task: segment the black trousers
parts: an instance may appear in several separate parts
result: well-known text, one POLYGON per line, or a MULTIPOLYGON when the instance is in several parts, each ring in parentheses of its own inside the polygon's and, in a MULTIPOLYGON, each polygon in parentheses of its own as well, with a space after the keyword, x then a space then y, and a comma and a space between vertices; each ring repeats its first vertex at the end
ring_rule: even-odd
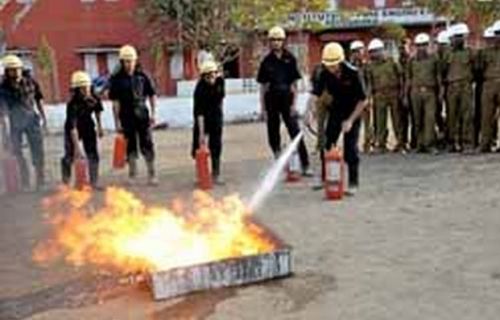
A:
MULTIPOLYGON (((358 145, 361 123, 358 119, 353 125, 350 131, 344 135, 344 157, 348 167, 349 183, 351 187, 359 185, 359 165, 360 161, 358 145)), ((321 152, 322 172, 322 178, 325 179, 324 162, 324 153, 336 145, 341 133, 343 120, 340 117, 330 116, 328 120, 326 131, 326 138, 325 149, 321 152)))
MULTIPOLYGON (((211 119, 206 119, 204 126, 205 128, 205 135, 208 136, 208 147, 210 151, 212 167, 212 174, 217 177, 220 173, 220 159, 222 151, 223 118, 222 116, 217 116, 211 119)), ((191 153, 192 157, 194 158, 196 150, 199 148, 200 128, 195 120, 195 124, 193 128, 193 137, 191 153)))
MULTIPOLYGON (((90 183, 94 186, 97 182, 98 176, 99 154, 97 146, 97 136, 94 128, 89 128, 85 135, 80 135, 86 157, 88 162, 90 183)), ((68 183, 71 178, 71 173, 74 156, 75 147, 70 132, 66 130, 64 137, 64 155, 61 161, 62 179, 64 183, 68 183)))
POLYGON ((155 153, 149 116, 139 117, 135 115, 131 115, 126 117, 122 115, 121 120, 123 133, 127 141, 127 157, 129 160, 138 158, 139 154, 139 150, 147 162, 152 162, 155 157, 155 153))
MULTIPOLYGON (((267 119, 268 141, 272 152, 276 155, 281 152, 281 140, 280 131, 281 119, 284 123, 292 140, 300 133, 300 129, 297 115, 292 115, 291 110, 293 95, 292 93, 278 93, 270 92, 265 95, 265 103, 267 114, 267 119)), ((305 169, 309 167, 309 161, 307 149, 302 138, 299 144, 298 149, 299 155, 301 160, 302 168, 305 169)))

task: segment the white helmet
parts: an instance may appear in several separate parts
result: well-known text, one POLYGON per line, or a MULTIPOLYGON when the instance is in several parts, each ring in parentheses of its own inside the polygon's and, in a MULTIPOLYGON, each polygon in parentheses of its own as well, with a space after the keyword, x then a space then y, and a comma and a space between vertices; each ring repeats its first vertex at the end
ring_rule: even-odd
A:
POLYGON ((376 38, 371 40, 368 46, 368 51, 383 49, 385 48, 384 44, 381 39, 376 38))
POLYGON ((450 35, 449 30, 443 30, 439 32, 437 36, 437 43, 440 44, 450 44, 450 35))
POLYGON ((451 37, 462 36, 466 36, 470 34, 470 31, 468 26, 464 23, 458 23, 456 24, 451 26, 450 29, 450 35, 451 37))
POLYGON ((483 33, 483 38, 488 39, 494 38, 495 36, 495 29, 494 31, 493 26, 489 26, 491 27, 486 28, 483 33))
POLYGON ((364 48, 364 44, 363 42, 359 40, 354 40, 356 41, 351 42, 350 46, 350 50, 353 51, 357 50, 362 49, 364 48))
POLYGON ((491 27, 493 31, 495 34, 499 34, 500 32, 500 20, 498 20, 491 26, 493 27, 491 27))
POLYGON ((417 45, 428 44, 430 41, 430 36, 426 33, 419 33, 415 38, 414 43, 417 45))

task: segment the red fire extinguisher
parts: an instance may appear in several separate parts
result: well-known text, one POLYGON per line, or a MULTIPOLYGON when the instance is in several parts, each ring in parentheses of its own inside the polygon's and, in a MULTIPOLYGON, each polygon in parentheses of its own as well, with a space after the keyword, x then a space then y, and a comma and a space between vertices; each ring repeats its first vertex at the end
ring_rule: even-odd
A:
POLYGON ((126 151, 127 143, 125 138, 123 134, 117 134, 114 141, 113 163, 113 168, 116 169, 121 169, 125 167, 126 163, 126 151))
POLYGON ((324 168, 325 176, 324 187, 325 191, 326 199, 331 200, 340 200, 344 197, 345 173, 345 165, 341 149, 334 147, 328 152, 324 156, 324 168))
POLYGON ((19 168, 17 160, 14 156, 9 154, 2 161, 3 173, 6 190, 8 194, 15 193, 20 191, 20 175, 19 168))
POLYGON ((297 182, 301 179, 301 163, 300 158, 297 152, 295 151, 291 156, 288 162, 286 169, 286 181, 290 183, 297 182))
POLYGON ((75 188, 78 189, 82 189, 85 187, 89 185, 88 167, 88 163, 86 159, 84 158, 77 158, 79 159, 75 159, 74 163, 75 181, 75 188))
POLYGON ((197 150, 195 156, 196 167, 197 181, 198 188, 202 190, 207 190, 212 189, 213 183, 211 174, 209 166, 210 162, 210 152, 206 144, 201 144, 197 150))

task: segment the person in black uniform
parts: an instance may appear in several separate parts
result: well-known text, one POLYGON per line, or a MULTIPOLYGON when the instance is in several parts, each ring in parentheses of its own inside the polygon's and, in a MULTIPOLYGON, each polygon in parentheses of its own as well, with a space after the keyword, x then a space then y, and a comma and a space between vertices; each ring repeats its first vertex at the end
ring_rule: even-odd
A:
POLYGON ((70 182, 72 165, 75 158, 81 158, 85 155, 88 162, 88 166, 90 182, 91 187, 95 189, 102 189, 98 184, 98 178, 99 156, 97 144, 97 137, 103 137, 103 132, 101 122, 101 113, 103 109, 102 103, 98 97, 92 93, 91 82, 90 76, 85 71, 77 71, 73 73, 71 80, 71 98, 67 105, 66 115, 64 140, 65 154, 61 161, 62 175, 62 183, 67 184, 70 182), (96 124, 91 116, 95 115, 97 126, 96 132, 96 124), (80 140, 83 145, 83 151, 80 145, 80 140))
POLYGON ((132 185, 136 181, 137 171, 138 145, 145 159, 148 173, 148 184, 154 186, 158 184, 155 169, 155 153, 152 132, 152 127, 155 121, 156 99, 156 95, 154 87, 151 80, 140 68, 137 63, 137 54, 136 49, 129 45, 125 45, 120 50, 119 54, 121 65, 120 69, 110 77, 109 84, 109 97, 113 102, 116 130, 123 133, 127 141, 127 159, 129 167, 129 181, 132 185), (148 110, 147 101, 149 102, 150 110, 148 110))
POLYGON ((23 72, 23 63, 20 58, 14 55, 7 55, 3 60, 3 64, 5 68, 5 75, 0 85, 0 108, 4 110, 3 117, 8 116, 10 143, 10 150, 17 159, 20 171, 22 188, 26 191, 30 189, 30 171, 26 160, 23 154, 23 136, 26 135, 31 154, 32 162, 36 175, 36 189, 39 191, 45 191, 46 187, 45 180, 45 157, 43 133, 47 126, 47 122, 43 105, 43 95, 37 83, 31 76, 27 77, 23 72))
MULTIPOLYGON (((344 133, 344 156, 348 166, 349 182, 349 186, 348 193, 353 194, 356 192, 359 185, 359 160, 358 141, 360 129, 360 117, 367 105, 366 96, 363 82, 357 69, 349 63, 345 61, 345 54, 341 45, 335 42, 331 42, 323 49, 322 58, 322 63, 324 67, 314 74, 312 80, 312 91, 308 103, 308 114, 314 114, 313 109, 315 109, 319 98, 325 89, 328 91, 332 97, 325 133, 326 138, 321 155, 321 161, 324 162, 324 151, 330 150, 332 146, 336 145, 341 133, 344 133)), ((325 178, 324 165, 322 167, 322 177, 325 178)), ((307 121, 312 121, 308 116, 307 121)))
MULTIPOLYGON (((301 78, 295 57, 284 47, 284 43, 286 36, 285 31, 280 27, 274 27, 269 32, 269 38, 271 46, 271 51, 264 59, 261 64, 258 72, 257 81, 261 86, 261 110, 262 114, 267 121, 268 139, 275 158, 279 157, 281 150, 280 127, 280 118, 283 120, 291 137, 294 138, 300 133, 300 128, 298 122, 298 114, 296 109, 297 93, 297 89, 296 82, 301 78)), ((308 153, 303 139, 299 145, 298 149, 302 165, 303 175, 310 176, 308 153)))
POLYGON ((222 149, 223 115, 223 100, 225 96, 225 89, 224 80, 219 74, 218 66, 214 61, 208 60, 201 65, 201 77, 196 86, 194 93, 194 107, 193 112, 194 120, 192 150, 193 159, 200 145, 206 143, 206 136, 208 136, 208 145, 211 155, 212 173, 214 184, 222 185, 223 183, 220 177, 220 160, 222 149))

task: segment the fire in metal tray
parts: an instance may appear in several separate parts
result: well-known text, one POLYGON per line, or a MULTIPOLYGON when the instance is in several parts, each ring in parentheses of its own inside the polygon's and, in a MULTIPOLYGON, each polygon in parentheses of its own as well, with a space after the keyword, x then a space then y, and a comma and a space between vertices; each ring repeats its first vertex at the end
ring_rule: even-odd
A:
POLYGON ((112 187, 106 191, 103 203, 97 207, 90 191, 61 188, 56 194, 45 199, 43 203, 46 220, 51 227, 50 237, 36 245, 33 255, 36 262, 45 263, 61 259, 73 266, 92 266, 124 274, 143 273, 148 274, 155 299, 167 298, 193 291, 255 282, 290 274, 290 249, 268 230, 251 218, 251 213, 237 195, 228 196, 218 200, 206 193, 195 191, 190 205, 175 199, 169 207, 149 206, 127 190, 112 187))

